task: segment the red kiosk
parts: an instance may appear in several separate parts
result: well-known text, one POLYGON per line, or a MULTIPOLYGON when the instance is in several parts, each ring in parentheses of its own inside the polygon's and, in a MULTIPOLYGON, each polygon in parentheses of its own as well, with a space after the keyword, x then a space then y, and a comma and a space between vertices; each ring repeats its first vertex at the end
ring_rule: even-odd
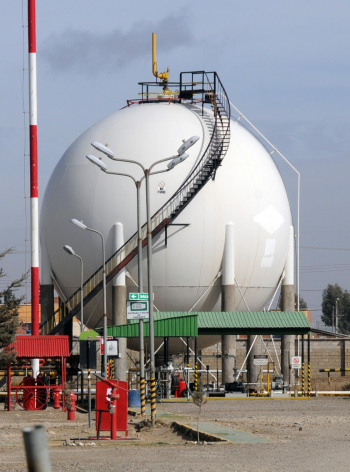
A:
POLYGON ((15 343, 11 345, 16 351, 16 355, 17 359, 23 359, 24 362, 31 359, 36 358, 45 360, 47 358, 59 358, 61 361, 62 385, 45 385, 42 381, 40 375, 35 379, 29 376, 24 378, 20 386, 11 386, 11 364, 7 365, 7 382, 8 404, 8 411, 11 411, 11 392, 16 390, 16 401, 26 410, 32 410, 43 409, 48 399, 50 389, 55 391, 62 390, 66 382, 66 358, 70 357, 69 340, 69 336, 34 336, 18 335, 15 343))
POLYGON ((97 437, 92 439, 110 439, 114 440, 119 439, 116 434, 122 431, 127 439, 128 419, 128 383, 125 381, 104 379, 104 380, 96 382, 96 427, 97 437), (110 437, 100 437, 100 431, 110 431, 110 437))

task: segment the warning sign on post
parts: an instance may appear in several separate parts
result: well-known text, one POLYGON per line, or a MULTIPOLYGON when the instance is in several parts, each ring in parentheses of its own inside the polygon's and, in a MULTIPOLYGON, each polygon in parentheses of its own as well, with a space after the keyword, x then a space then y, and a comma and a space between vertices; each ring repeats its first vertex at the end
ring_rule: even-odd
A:
POLYGON ((291 358, 291 368, 294 369, 300 369, 301 367, 302 359, 301 361, 301 356, 294 356, 292 357, 291 358))
POLYGON ((145 319, 149 318, 149 301, 145 300, 146 301, 127 301, 127 319, 145 319))
POLYGON ((260 366, 269 364, 268 363, 268 355, 254 355, 254 362, 253 360, 254 365, 258 365, 260 366))

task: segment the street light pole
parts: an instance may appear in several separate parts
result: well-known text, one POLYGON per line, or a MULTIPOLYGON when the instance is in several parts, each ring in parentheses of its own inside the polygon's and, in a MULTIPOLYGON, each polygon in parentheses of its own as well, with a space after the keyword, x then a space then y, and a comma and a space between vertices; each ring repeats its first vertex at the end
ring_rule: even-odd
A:
MULTIPOLYGON (((149 177, 151 175, 167 172, 169 171, 189 157, 185 151, 195 144, 199 140, 199 136, 193 136, 182 144, 178 150, 178 154, 155 162, 147 169, 140 163, 134 160, 115 158, 114 153, 106 146, 98 142, 91 143, 94 148, 102 152, 110 158, 115 161, 131 163, 135 164, 142 168, 146 182, 146 199, 147 221, 147 263, 148 283, 149 305, 149 329, 150 373, 151 395, 151 418, 152 426, 154 426, 156 414, 155 368, 154 333, 153 293, 152 260, 152 234, 150 208, 150 200, 149 177), (168 164, 167 169, 150 173, 152 168, 161 163, 168 161, 172 161, 168 164)), ((107 166, 103 161, 92 155, 86 155, 87 158, 105 172, 113 174, 113 172, 107 172, 107 166)), ((138 245, 139 263, 141 260, 142 248, 140 221, 138 215, 138 245)), ((143 322, 142 327, 140 322, 140 339, 141 337, 141 328, 143 332, 143 322)), ((138 193, 138 203, 139 201, 139 188, 137 185, 138 193)), ((140 263, 139 265, 139 278, 140 276, 140 263)), ((140 289, 140 279, 139 280, 139 291, 140 289)))
POLYGON ((337 298, 336 301, 336 305, 335 322, 335 332, 338 333, 338 316, 339 318, 338 308, 339 298, 337 298))
POLYGON ((81 228, 92 232, 100 235, 102 239, 103 264, 103 342, 104 346, 103 365, 103 376, 107 378, 107 317, 106 294, 106 282, 105 259, 106 261, 105 252, 105 240, 103 234, 98 231, 88 227, 82 222, 76 219, 71 219, 70 221, 77 226, 81 228))
POLYGON ((145 173, 146 187, 146 200, 147 222, 147 267, 148 281, 149 305, 149 336, 150 368, 151 396, 151 416, 152 426, 153 426, 156 413, 155 371, 154 337, 154 325, 153 302, 153 288, 152 265, 152 234, 150 210, 150 203, 149 180, 150 170, 146 169, 145 173))
POLYGON ((81 265, 81 275, 80 292, 80 296, 81 316, 81 328, 80 330, 82 333, 83 329, 83 285, 84 281, 83 276, 83 260, 79 255, 75 253, 71 246, 65 245, 63 248, 67 253, 76 257, 80 259, 81 265))
MULTIPOLYGON (((135 184, 137 193, 137 212, 138 254, 138 293, 142 293, 143 289, 142 276, 142 233, 141 224, 140 207, 141 209, 140 200, 140 193, 141 185, 143 178, 137 182, 130 174, 112 172, 108 171, 102 166, 98 163, 99 167, 106 173, 112 175, 116 175, 128 177, 132 179, 135 184)), ((141 415, 145 415, 145 380, 144 357, 144 328, 143 321, 141 318, 139 321, 139 327, 140 369, 141 403, 141 415)), ((89 160, 96 164, 90 157, 89 160)))
MULTIPOLYGON (((138 292, 142 293, 143 289, 142 272, 142 231, 141 227, 140 204, 140 197, 141 181, 136 181, 137 197, 137 220, 138 242, 138 292)), ((140 359, 140 379, 141 401, 141 415, 144 416, 145 414, 145 383, 144 354, 144 326, 143 321, 141 318, 139 321, 139 337, 140 359)), ((153 298, 149 298, 150 302, 153 307, 153 298)))

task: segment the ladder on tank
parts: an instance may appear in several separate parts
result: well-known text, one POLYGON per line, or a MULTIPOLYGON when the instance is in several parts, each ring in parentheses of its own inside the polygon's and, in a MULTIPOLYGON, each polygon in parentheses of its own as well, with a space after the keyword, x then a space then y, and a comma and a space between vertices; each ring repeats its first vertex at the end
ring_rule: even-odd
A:
MULTIPOLYGON (((210 179, 214 179, 217 171, 228 150, 230 139, 230 102, 225 90, 216 72, 195 71, 197 72, 184 72, 180 74, 179 100, 198 104, 202 103, 202 114, 204 118, 204 104, 210 104, 213 111, 213 121, 212 134, 206 148, 195 167, 184 182, 175 193, 151 218, 152 239, 174 221, 210 179)), ((80 312, 80 288, 69 297, 69 299, 61 303, 59 307, 50 318, 40 324, 41 334, 49 334, 53 335, 59 333, 70 320, 80 312)), ((108 284, 118 273, 124 267, 138 254, 137 232, 106 261, 106 283, 108 284)), ((88 303, 103 289, 102 266, 86 280, 83 286, 83 306, 88 303)), ((147 243, 147 223, 141 229, 143 248, 147 243)))

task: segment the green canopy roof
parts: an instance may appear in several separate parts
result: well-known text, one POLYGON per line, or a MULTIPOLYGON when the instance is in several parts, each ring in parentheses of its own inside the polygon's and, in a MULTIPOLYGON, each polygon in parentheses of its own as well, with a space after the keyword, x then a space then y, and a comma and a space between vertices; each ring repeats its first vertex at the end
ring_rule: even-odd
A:
MULTIPOLYGON (((247 334, 258 335, 265 334, 305 334, 309 333, 311 327, 304 312, 156 312, 154 315, 154 329, 155 337, 180 337, 178 336, 191 337, 200 335, 247 334)), ((117 326, 108 327, 107 335, 115 337, 139 337, 139 324, 138 320, 132 320, 129 324, 117 326)), ((149 322, 144 320, 144 335, 149 337, 149 322)))

